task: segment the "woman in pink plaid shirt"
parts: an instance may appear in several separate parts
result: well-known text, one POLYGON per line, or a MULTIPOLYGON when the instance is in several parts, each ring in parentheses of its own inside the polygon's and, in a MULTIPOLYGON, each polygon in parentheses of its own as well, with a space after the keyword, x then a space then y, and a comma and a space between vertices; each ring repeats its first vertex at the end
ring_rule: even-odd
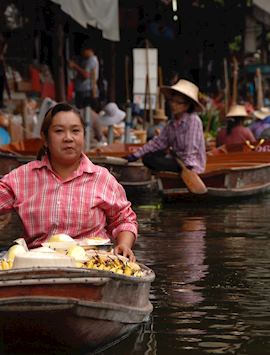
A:
POLYGON ((53 234, 64 233, 75 239, 97 237, 110 238, 115 244, 115 253, 124 255, 134 261, 135 257, 131 249, 136 239, 138 227, 136 215, 132 209, 131 204, 127 199, 124 189, 108 171, 107 169, 93 164, 83 152, 85 127, 84 122, 79 112, 73 107, 65 103, 58 103, 46 113, 41 129, 41 135, 44 140, 43 153, 39 155, 39 159, 19 167, 3 177, 0 181, 0 214, 7 213, 15 209, 24 224, 24 236, 29 248, 34 248, 39 246, 53 234))

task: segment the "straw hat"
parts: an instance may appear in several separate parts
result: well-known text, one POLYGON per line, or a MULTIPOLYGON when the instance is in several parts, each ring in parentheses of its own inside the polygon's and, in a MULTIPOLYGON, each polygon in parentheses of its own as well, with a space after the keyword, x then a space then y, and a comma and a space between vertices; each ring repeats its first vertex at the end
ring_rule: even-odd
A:
POLYGON ((249 116, 244 105, 233 105, 229 110, 229 111, 226 116, 227 118, 234 117, 249 117, 249 116))
POLYGON ((165 114, 164 110, 162 109, 156 109, 154 115, 153 114, 153 119, 158 120, 167 120, 168 118, 165 114))
POLYGON ((174 95, 180 93, 186 96, 190 99, 195 103, 197 109, 200 110, 204 109, 203 105, 199 102, 198 96, 199 92, 199 88, 194 84, 193 83, 183 79, 180 79, 175 85, 171 86, 162 86, 160 89, 161 93, 163 93, 166 98, 169 99, 174 95))
POLYGON ((111 102, 104 107, 103 111, 99 114, 99 118, 102 125, 107 126, 109 126, 114 125, 119 123, 125 118, 126 114, 124 111, 120 110, 116 104, 117 103, 111 102))
POLYGON ((255 110, 253 113, 256 118, 262 120, 268 116, 270 116, 270 109, 267 107, 262 107, 258 110, 255 110))

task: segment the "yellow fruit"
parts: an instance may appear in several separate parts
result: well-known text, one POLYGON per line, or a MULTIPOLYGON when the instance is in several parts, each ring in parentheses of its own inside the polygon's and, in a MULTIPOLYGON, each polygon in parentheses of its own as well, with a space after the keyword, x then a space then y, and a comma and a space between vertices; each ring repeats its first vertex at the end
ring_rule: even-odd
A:
POLYGON ((91 260, 86 263, 88 264, 86 264, 88 268, 93 268, 94 264, 94 260, 92 258, 91 260))
POLYGON ((118 274, 123 274, 123 270, 118 268, 118 270, 117 268, 115 272, 118 274))
POLYGON ((137 277, 142 277, 143 275, 142 271, 135 271, 134 276, 137 277))
POLYGON ((140 266, 136 263, 132 262, 128 262, 127 264, 133 271, 137 271, 141 270, 140 266))
POLYGON ((124 269, 124 274, 128 276, 131 276, 133 274, 132 269, 128 266, 127 265, 124 269))
POLYGON ((84 248, 80 246, 76 245, 69 247, 67 251, 67 255, 79 261, 84 259, 86 258, 86 254, 84 248))
POLYGON ((57 234, 50 236, 49 240, 47 241, 50 242, 63 242, 74 241, 73 238, 66 234, 62 233, 63 234, 57 234))
POLYGON ((2 270, 7 270, 11 267, 9 267, 9 263, 5 260, 3 258, 2 263, 2 270))
POLYGON ((75 266, 79 268, 81 268, 85 265, 83 263, 79 262, 75 262, 75 266))
POLYGON ((7 255, 7 259, 12 261, 13 262, 16 255, 18 255, 26 252, 26 251, 23 246, 22 246, 18 244, 11 246, 8 250, 7 255))

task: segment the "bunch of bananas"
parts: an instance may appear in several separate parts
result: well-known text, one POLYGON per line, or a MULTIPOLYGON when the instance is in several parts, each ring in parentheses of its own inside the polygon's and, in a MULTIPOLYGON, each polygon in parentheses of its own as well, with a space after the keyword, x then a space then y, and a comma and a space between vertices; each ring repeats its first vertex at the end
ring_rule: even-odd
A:
POLYGON ((12 268, 15 256, 26 252, 23 246, 16 244, 15 244, 8 249, 6 256, 2 259, 0 261, 0 270, 8 270, 12 268))
POLYGON ((10 260, 1 259, 0 262, 0 270, 8 270, 12 268, 13 262, 14 261, 10 260))
POLYGON ((112 257, 108 255, 93 255, 86 263, 86 268, 101 270, 113 272, 118 274, 122 274, 127 276, 142 277, 143 273, 139 265, 136 263, 121 260, 121 259, 116 257, 112 257))

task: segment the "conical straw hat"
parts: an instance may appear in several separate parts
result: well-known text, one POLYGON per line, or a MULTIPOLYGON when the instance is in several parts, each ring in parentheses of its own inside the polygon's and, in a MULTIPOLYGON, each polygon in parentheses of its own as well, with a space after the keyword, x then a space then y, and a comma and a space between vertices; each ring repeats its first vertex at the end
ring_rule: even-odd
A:
POLYGON ((174 95, 178 93, 180 93, 186 96, 194 102, 196 106, 196 109, 200 111, 205 108, 203 106, 199 101, 198 96, 199 92, 199 88, 196 85, 189 81, 182 79, 180 79, 175 85, 171 86, 162 86, 160 89, 161 93, 163 93, 166 98, 169 99, 174 95))
POLYGON ((249 117, 249 114, 248 114, 244 105, 233 105, 229 110, 229 111, 226 116, 227 118, 234 117, 249 117))
POLYGON ((258 110, 255 110, 253 113, 256 118, 262 120, 268 116, 270 116, 270 109, 267 107, 262 107, 258 110))
POLYGON ((163 109, 156 109, 154 115, 153 114, 153 119, 160 120, 167 120, 168 118, 165 113, 163 109))

